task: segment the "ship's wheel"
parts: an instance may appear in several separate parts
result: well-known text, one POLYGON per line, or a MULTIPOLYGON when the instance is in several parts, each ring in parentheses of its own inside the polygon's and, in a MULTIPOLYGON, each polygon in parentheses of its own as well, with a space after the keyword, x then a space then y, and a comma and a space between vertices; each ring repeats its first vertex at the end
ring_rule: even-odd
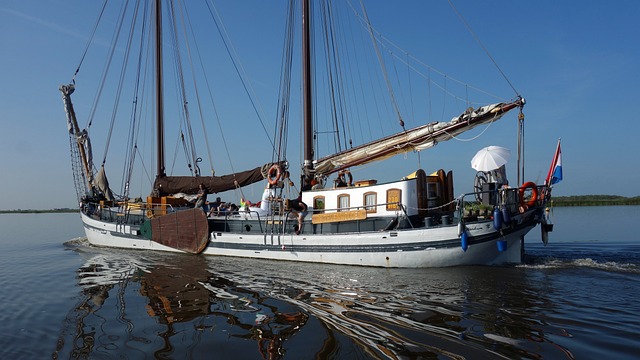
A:
POLYGON ((480 202, 482 201, 482 197, 483 185, 487 183, 488 183, 487 175, 486 173, 482 171, 478 171, 476 174, 474 181, 474 188, 475 196, 477 201, 480 202))

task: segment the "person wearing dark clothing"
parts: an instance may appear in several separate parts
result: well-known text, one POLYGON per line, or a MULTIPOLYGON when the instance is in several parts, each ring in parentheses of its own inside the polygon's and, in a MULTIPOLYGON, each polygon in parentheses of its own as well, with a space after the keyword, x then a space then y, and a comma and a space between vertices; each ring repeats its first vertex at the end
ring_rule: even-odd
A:
POLYGON ((222 205, 222 202, 220 197, 217 197, 215 201, 209 204, 209 209, 208 216, 210 216, 215 215, 213 216, 218 216, 219 207, 222 205))
POLYGON ((298 226, 296 231, 296 235, 298 235, 302 232, 304 219, 306 217, 308 208, 306 204, 301 200, 301 196, 296 199, 291 201, 291 207, 292 213, 296 215, 298 219, 298 226))
POLYGON ((301 191, 308 191, 312 189, 312 185, 311 184, 307 178, 304 178, 302 188, 301 186, 301 191))

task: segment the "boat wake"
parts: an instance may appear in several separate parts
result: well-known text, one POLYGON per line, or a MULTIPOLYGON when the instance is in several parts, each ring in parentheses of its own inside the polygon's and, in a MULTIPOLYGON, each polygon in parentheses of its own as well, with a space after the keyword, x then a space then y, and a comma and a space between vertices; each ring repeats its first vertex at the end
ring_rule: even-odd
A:
POLYGON ((557 269, 580 268, 587 268, 606 271, 640 274, 640 267, 636 263, 616 261, 605 261, 589 258, 566 259, 550 257, 546 257, 542 258, 536 258, 533 262, 529 262, 524 264, 518 265, 518 267, 540 269, 557 269))
POLYGON ((90 245, 86 236, 82 236, 82 237, 73 238, 63 243, 63 246, 67 248, 76 248, 84 246, 90 246, 90 245))

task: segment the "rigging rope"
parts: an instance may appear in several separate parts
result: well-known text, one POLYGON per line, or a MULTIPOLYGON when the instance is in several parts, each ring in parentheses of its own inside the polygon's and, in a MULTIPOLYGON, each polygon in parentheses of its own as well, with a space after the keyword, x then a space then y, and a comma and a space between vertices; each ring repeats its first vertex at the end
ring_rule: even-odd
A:
POLYGON ((449 133, 445 130, 443 130, 443 132, 450 136, 451 136, 451 138, 462 142, 466 142, 475 140, 483 135, 491 126, 495 121, 495 117, 494 117, 485 128, 482 132, 475 136, 469 139, 465 139, 459 138, 453 134, 449 133))
MULTIPOLYGON (((211 173, 211 176, 215 174, 213 163, 213 158, 207 130, 206 129, 206 124, 204 120, 204 113, 202 107, 202 102, 200 97, 198 88, 196 85, 196 76, 193 76, 192 78, 199 114, 208 156, 211 173)), ((189 39, 184 25, 188 23, 190 31, 193 35, 194 32, 189 13, 181 7, 181 12, 180 13, 182 17, 183 31, 185 35, 185 42, 188 56, 191 68, 195 70, 189 39), (186 13, 186 23, 185 20, 185 15, 186 13)), ((202 68, 203 61, 196 41, 194 42, 195 48, 202 68)), ((205 81, 210 91, 210 89, 206 75, 206 74, 203 70, 205 81)), ((200 173, 196 164, 196 170, 199 175, 200 173)), ((212 100, 213 106, 215 110, 215 104, 212 100)), ((195 153, 195 146, 194 148, 194 155, 195 153)))
POLYGON ((140 42, 136 75, 136 79, 133 92, 133 106, 131 115, 130 126, 126 150, 126 154, 127 161, 125 161, 126 167, 125 171, 123 173, 123 179, 122 183, 124 188, 122 190, 123 196, 127 197, 129 196, 130 184, 133 174, 135 161, 137 152, 137 143, 139 131, 140 121, 138 121, 138 102, 143 64, 143 58, 146 28, 149 20, 147 16, 143 16, 140 37, 140 42))
POLYGON ((80 70, 81 65, 82 65, 90 46, 92 43, 99 24, 104 13, 108 0, 105 0, 103 4, 102 8, 94 25, 94 27, 89 37, 82 55, 78 65, 72 77, 71 82, 75 85, 75 78, 80 70))
POLYGON ((362 0, 360 0, 361 5, 366 23, 377 55, 379 60, 380 65, 385 79, 394 109, 398 117, 399 122, 400 126, 404 129, 404 122, 400 113, 399 108, 397 104, 389 78, 379 49, 377 45, 379 41, 376 41, 374 33, 365 8, 362 0))
MULTIPOLYGON (((174 3, 172 1, 169 9, 171 22, 169 22, 170 28, 171 40, 173 52, 173 63, 175 70, 176 82, 179 86, 179 91, 177 101, 177 107, 182 109, 181 116, 182 114, 181 122, 184 126, 187 133, 187 139, 184 138, 184 133, 181 133, 179 140, 182 144, 187 162, 187 166, 191 174, 193 174, 195 161, 198 157, 197 154, 190 113, 189 111, 182 58, 180 49, 178 45, 178 29, 174 3)), ((186 46, 188 52, 188 40, 185 39, 186 46)), ((196 94, 197 97, 197 89, 196 94)), ((206 136, 206 128, 205 133, 206 136)))
POLYGON ((262 119, 261 111, 259 111, 255 100, 254 102, 255 93, 253 89, 246 79, 248 77, 243 66, 238 59, 235 49, 231 43, 225 26, 215 6, 209 2, 206 2, 207 6, 222 39, 224 45, 237 73, 248 96, 254 110, 268 139, 274 148, 273 142, 262 119))
MULTIPOLYGON (((394 58, 410 67, 416 74, 427 80, 429 84, 433 84, 445 92, 445 89, 432 79, 431 72, 438 74, 439 76, 446 77, 450 80, 458 84, 467 86, 471 89, 504 102, 506 99, 452 77, 432 66, 427 64, 406 51, 394 42, 383 35, 373 27, 373 25, 367 23, 367 21, 353 6, 350 1, 348 3, 355 15, 361 22, 363 26, 368 32, 370 28, 376 35, 375 38, 379 45, 386 49, 387 53, 394 58), (425 75, 424 73, 404 59, 396 54, 387 44, 387 43, 413 61, 426 69, 429 75, 425 75)), ((446 92, 446 94, 460 100, 465 100, 452 93, 446 92)))
POLYGON ((497 69, 518 97, 520 97, 520 93, 518 92, 502 70, 495 60, 488 51, 477 35, 470 26, 466 20, 457 9, 453 4, 451 0, 448 1, 450 5, 467 28, 470 33, 474 38, 486 54, 496 67, 497 69))
MULTIPOLYGON (((103 157, 101 165, 105 165, 116 118, 124 85, 125 76, 127 71, 128 60, 131 53, 133 38, 135 31, 138 9, 139 11, 139 3, 136 2, 134 11, 134 15, 131 21, 126 47, 125 54, 123 57, 123 65, 121 70, 116 93, 114 100, 114 104, 112 112, 110 125, 105 144, 103 157)), ((123 10, 114 44, 117 42, 125 17, 125 6, 123 10)), ((110 55, 109 64, 110 64, 114 52, 112 51, 110 55)), ((106 77, 108 70, 108 65, 104 74, 106 77)), ((104 81, 101 85, 101 92, 104 85, 104 81)), ((92 113, 92 117, 95 112, 96 108, 94 108, 94 112, 92 113)), ((115 45, 113 50, 115 51, 115 45)))
POLYGON ((109 72, 110 67, 116 48, 115 44, 117 43, 124 19, 124 15, 126 11, 126 7, 123 2, 121 9, 121 14, 117 25, 113 35, 112 36, 110 50, 104 70, 100 81, 100 85, 95 96, 90 113, 88 119, 88 123, 85 127, 87 130, 91 127, 93 119, 95 115, 100 98, 106 82, 107 75, 109 72))
MULTIPOLYGON (((340 82, 336 79, 340 74, 338 62, 337 48, 335 44, 335 38, 333 28, 333 18, 325 2, 323 2, 323 9, 322 16, 324 17, 322 22, 324 33, 324 41, 326 52, 327 79, 330 92, 330 97, 332 113, 332 117, 334 124, 334 131, 335 137, 334 141, 335 147, 334 151, 338 152, 342 151, 342 146, 340 136, 340 127, 342 127, 342 132, 346 134, 344 117, 340 110, 340 117, 338 113, 341 108, 339 100, 340 98, 340 82)), ((345 142, 345 149, 348 148, 345 142)))
POLYGON ((282 57, 281 74, 280 78, 278 104, 278 110, 276 122, 278 125, 275 129, 274 137, 276 141, 276 145, 274 153, 272 156, 272 163, 286 159, 288 123, 289 117, 291 93, 291 72, 293 61, 293 56, 296 20, 296 11, 295 2, 290 1, 288 7, 288 12, 287 21, 285 27, 285 36, 282 57))

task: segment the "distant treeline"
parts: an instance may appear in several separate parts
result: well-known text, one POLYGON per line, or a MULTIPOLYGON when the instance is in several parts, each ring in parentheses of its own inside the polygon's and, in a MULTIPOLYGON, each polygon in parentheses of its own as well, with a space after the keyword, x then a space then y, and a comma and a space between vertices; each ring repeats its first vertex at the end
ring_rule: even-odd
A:
POLYGON ((552 196, 552 202, 553 206, 600 206, 623 205, 640 205, 640 196, 634 197, 628 197, 613 195, 581 195, 579 196, 552 196))
POLYGON ((79 210, 77 209, 64 208, 60 208, 58 209, 40 210, 28 209, 6 210, 0 210, 0 214, 15 213, 70 213, 79 212, 79 210))

